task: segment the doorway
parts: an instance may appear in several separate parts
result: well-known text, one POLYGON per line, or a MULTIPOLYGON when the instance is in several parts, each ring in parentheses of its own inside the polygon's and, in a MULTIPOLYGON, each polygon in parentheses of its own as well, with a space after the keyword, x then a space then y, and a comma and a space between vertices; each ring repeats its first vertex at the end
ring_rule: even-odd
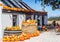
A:
POLYGON ((18 15, 12 15, 13 19, 12 22, 13 20, 13 26, 17 26, 18 24, 18 15))
POLYGON ((40 22, 40 16, 38 14, 37 21, 37 25, 40 26, 41 25, 40 22))
POLYGON ((42 16, 42 25, 46 25, 44 23, 44 16, 42 16))

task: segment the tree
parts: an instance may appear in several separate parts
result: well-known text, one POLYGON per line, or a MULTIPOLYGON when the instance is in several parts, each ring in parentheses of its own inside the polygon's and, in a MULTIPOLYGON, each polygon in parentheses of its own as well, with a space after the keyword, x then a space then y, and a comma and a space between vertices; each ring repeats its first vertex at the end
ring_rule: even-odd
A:
POLYGON ((60 0, 36 0, 34 1, 36 2, 40 1, 39 2, 41 1, 41 5, 44 7, 47 6, 51 6, 53 10, 58 9, 60 9, 60 0))
POLYGON ((58 17, 52 17, 48 18, 49 21, 56 20, 60 21, 60 16, 56 16, 58 17))

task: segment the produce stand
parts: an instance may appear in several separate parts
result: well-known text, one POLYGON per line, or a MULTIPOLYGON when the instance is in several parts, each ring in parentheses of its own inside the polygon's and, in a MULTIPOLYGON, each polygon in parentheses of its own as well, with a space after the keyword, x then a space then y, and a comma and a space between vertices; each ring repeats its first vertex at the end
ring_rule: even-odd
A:
MULTIPOLYGON (((25 41, 25 40, 28 40, 34 37, 38 37, 40 35, 40 31, 37 30, 38 29, 37 27, 38 27, 38 23, 41 24, 41 27, 43 24, 47 24, 47 21, 44 22, 42 19, 42 18, 44 18, 44 17, 47 18, 47 12, 39 12, 39 11, 36 11, 30 8, 28 9, 28 6, 24 6, 24 5, 27 5, 24 2, 19 2, 27 9, 21 8, 19 7, 17 8, 17 7, 9 7, 9 5, 11 6, 10 4, 7 3, 7 4, 5 4, 6 3, 6 1, 2 1, 3 2, 3 4, 2 3, 0 4, 0 18, 2 20, 2 23, 0 22, 0 24, 1 26, 0 27, 1 29, 0 30, 1 31, 0 37, 1 36, 0 39, 2 39, 3 42, 13 42, 14 41, 18 42, 18 41, 25 41), (33 18, 35 14, 35 19, 33 18), (42 20, 38 22, 37 20, 42 20), (37 17, 37 16, 39 16, 37 17), (8 4, 8 5, 7 5, 8 4), (24 4, 24 5, 23 4, 24 4), (26 7, 27 7, 27 8, 26 7), (41 19, 40 19, 41 18, 41 19), (43 22, 42 21, 43 21, 43 22)), ((13 5, 14 4, 13 1, 11 1, 13 4, 12 4, 13 6, 15 5, 13 5)), ((44 19, 45 20, 45 19, 44 19)), ((47 19, 46 20, 47 20, 47 19)))

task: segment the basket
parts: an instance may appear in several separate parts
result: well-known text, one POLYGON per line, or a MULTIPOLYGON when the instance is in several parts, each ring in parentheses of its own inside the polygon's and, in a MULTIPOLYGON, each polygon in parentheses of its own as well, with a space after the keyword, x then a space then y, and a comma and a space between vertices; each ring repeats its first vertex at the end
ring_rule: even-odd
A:
POLYGON ((37 26, 35 25, 26 25, 28 26, 22 25, 22 32, 28 33, 32 33, 31 34, 35 32, 37 30, 37 26))

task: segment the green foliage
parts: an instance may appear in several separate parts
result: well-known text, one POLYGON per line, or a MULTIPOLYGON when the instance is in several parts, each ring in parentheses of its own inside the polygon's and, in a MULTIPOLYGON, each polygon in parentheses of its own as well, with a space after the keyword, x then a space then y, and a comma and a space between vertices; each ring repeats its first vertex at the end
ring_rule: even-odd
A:
POLYGON ((40 0, 35 0, 35 2, 39 2, 38 1, 40 2, 41 1, 41 4, 42 6, 43 4, 42 5, 43 2, 44 1, 44 6, 45 5, 48 6, 52 6, 52 8, 53 10, 58 9, 60 9, 60 0, 40 0))
POLYGON ((48 18, 49 21, 54 20, 58 20, 59 21, 60 20, 60 16, 58 17, 52 17, 48 18))

